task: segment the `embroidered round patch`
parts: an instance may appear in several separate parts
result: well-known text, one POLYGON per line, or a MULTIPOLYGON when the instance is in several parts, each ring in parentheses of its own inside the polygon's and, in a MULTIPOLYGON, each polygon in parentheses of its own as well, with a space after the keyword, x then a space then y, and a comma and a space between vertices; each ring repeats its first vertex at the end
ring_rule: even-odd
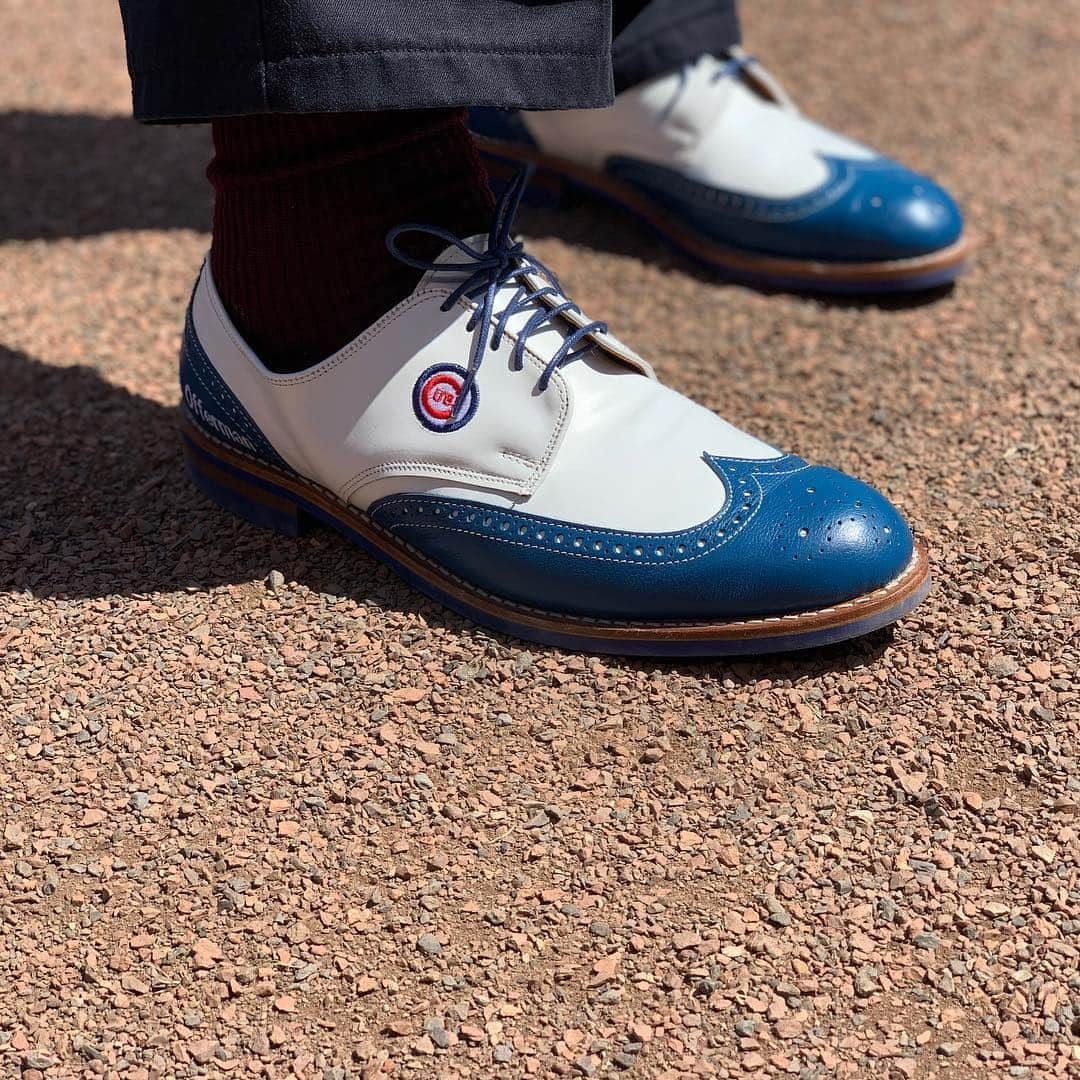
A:
POLYGON ((422 424, 433 431, 448 432, 459 429, 471 420, 478 406, 478 389, 474 384, 469 391, 467 400, 455 411, 467 374, 465 369, 457 365, 443 364, 430 367, 421 374, 414 387, 413 396, 414 411, 422 424))

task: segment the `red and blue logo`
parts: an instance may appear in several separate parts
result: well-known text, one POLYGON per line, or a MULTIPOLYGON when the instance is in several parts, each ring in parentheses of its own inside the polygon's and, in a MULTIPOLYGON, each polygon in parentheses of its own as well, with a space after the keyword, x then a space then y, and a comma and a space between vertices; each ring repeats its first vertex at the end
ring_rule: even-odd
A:
POLYGON ((461 428, 471 420, 478 406, 478 390, 475 384, 469 389, 466 400, 458 404, 467 376, 467 370, 457 365, 442 364, 429 367, 419 377, 413 389, 413 407, 418 418, 425 427, 438 432, 449 432, 461 428))

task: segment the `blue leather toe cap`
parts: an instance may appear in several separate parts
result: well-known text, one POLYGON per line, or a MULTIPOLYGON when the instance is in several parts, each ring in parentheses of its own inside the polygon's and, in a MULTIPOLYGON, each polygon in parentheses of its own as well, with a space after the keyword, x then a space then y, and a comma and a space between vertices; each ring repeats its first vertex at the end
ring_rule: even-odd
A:
POLYGON ((608 161, 607 171, 663 206, 673 217, 720 244, 761 254, 829 262, 875 262, 911 258, 945 249, 958 240, 963 230, 963 217, 952 196, 936 183, 889 159, 852 160, 824 157, 830 173, 820 186, 792 199, 773 199, 719 189, 689 178, 673 169, 634 159, 617 157, 608 161))
POLYGON ((763 461, 703 456, 716 475, 718 514, 683 531, 651 534, 611 531, 461 500, 415 494, 390 495, 369 510, 376 523, 409 543, 464 582, 517 604, 583 617, 637 621, 718 620, 812 611, 867 594, 897 578, 913 558, 913 538, 898 510, 872 488, 832 469, 810 465, 791 455, 763 461))
POLYGON ((821 241, 846 254, 833 256, 854 260, 887 260, 917 257, 949 247, 960 238, 963 228, 962 214, 949 193, 931 180, 887 159, 849 164, 854 168, 853 182, 841 199, 807 223, 820 234, 821 241))
POLYGON ((907 522, 887 499, 867 484, 827 467, 815 466, 795 475, 770 493, 768 505, 764 507, 743 557, 746 588, 760 602, 773 609, 814 610, 874 591, 897 577, 911 561, 915 544, 907 522), (758 551, 756 566, 751 551, 758 551))

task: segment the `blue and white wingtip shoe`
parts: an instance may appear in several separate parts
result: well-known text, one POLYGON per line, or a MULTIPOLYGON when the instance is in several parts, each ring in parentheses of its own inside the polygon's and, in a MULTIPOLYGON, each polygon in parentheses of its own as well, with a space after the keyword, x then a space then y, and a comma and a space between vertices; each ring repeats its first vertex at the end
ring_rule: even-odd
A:
POLYGON ((767 70, 738 48, 724 59, 707 55, 675 72, 620 93, 611 109, 527 113, 484 108, 470 111, 470 124, 488 159, 495 182, 524 161, 537 166, 536 195, 553 197, 565 184, 585 189, 636 215, 683 251, 732 278, 773 286, 846 293, 920 290, 949 283, 965 269, 972 247, 960 211, 950 195, 933 181, 803 117, 767 70))
POLYGON ((192 299, 181 356, 182 426, 190 474, 213 500, 251 520, 295 536, 310 522, 328 523, 431 596, 488 627, 547 644, 600 652, 678 656, 771 652, 815 646, 860 635, 901 618, 921 600, 929 586, 928 560, 897 510, 877 492, 856 480, 773 449, 658 382, 649 365, 568 300, 553 276, 509 236, 524 177, 506 192, 490 235, 461 240, 430 228, 449 243, 409 297, 339 352, 300 374, 278 375, 263 366, 231 326, 205 266, 192 299))

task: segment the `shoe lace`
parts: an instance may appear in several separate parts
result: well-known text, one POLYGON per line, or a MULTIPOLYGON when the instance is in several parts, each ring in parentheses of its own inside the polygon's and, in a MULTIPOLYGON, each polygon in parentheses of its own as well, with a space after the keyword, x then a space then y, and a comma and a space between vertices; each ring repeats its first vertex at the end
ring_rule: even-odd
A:
MULTIPOLYGON (((493 351, 499 347, 512 316, 534 308, 534 313, 519 330, 512 357, 512 369, 522 370, 528 338, 555 323, 565 313, 583 314, 577 304, 567 299, 554 274, 535 258, 524 251, 524 243, 511 237, 511 229, 523 194, 533 170, 529 165, 519 171, 497 203, 486 249, 480 252, 444 227, 406 222, 390 230, 385 240, 392 256, 409 266, 437 274, 469 274, 440 305, 447 312, 463 297, 479 302, 465 327, 474 334, 467 374, 456 400, 453 416, 468 401, 484 356, 485 341, 493 351), (469 261, 465 262, 436 262, 416 258, 401 250, 397 239, 413 231, 433 236, 458 249, 469 261), (518 286, 501 311, 495 312, 499 291, 509 284, 518 286), (550 283, 537 288, 527 275, 536 274, 550 283)), ((607 332, 607 324, 593 320, 568 332, 542 372, 537 387, 545 391, 554 372, 593 349, 592 334, 607 332)))
POLYGON ((756 57, 739 50, 731 52, 724 61, 716 68, 710 79, 711 83, 716 83, 726 78, 738 76, 745 68, 758 63, 756 57))
POLYGON ((794 102, 777 79, 761 63, 756 57, 748 53, 739 46, 732 46, 726 53, 724 59, 711 75, 710 82, 714 84, 726 78, 740 76, 744 70, 749 69, 749 74, 760 86, 764 88, 777 104, 788 110, 795 110, 794 102))

